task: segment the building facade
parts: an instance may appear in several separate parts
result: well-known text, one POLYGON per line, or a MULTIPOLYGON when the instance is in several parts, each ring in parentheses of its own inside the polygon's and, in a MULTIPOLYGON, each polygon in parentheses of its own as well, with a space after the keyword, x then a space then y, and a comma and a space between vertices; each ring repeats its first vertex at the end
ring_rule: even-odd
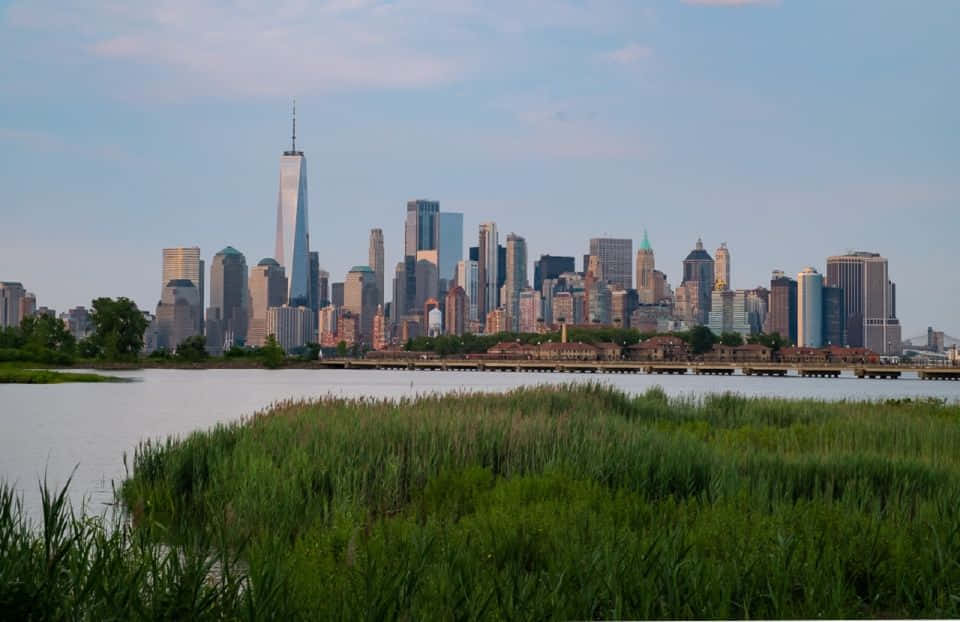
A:
POLYGON ((249 301, 248 282, 248 270, 244 255, 232 247, 228 246, 217 253, 211 263, 210 288, 210 302, 207 312, 207 348, 215 355, 235 345, 244 344, 248 329, 248 307, 249 301))
POLYGON ((786 276, 783 272, 778 270, 773 272, 769 294, 768 312, 763 332, 770 334, 777 333, 792 344, 797 343, 797 282, 793 279, 786 276))
POLYGON ((21 313, 21 301, 26 293, 22 283, 9 281, 7 282, 0 282, 0 328, 9 327, 19 327, 22 320, 21 313))
POLYGON ((698 239, 694 250, 690 252, 683 262, 683 280, 676 293, 676 300, 677 312, 681 319, 691 325, 703 325, 708 324, 712 292, 714 288, 715 266, 713 259, 704 248, 702 239, 698 239))
POLYGON ((266 331, 268 335, 273 335, 278 344, 287 352, 303 347, 310 343, 314 342, 315 328, 314 313, 306 306, 292 307, 285 305, 277 307, 271 307, 267 310, 266 319, 266 331))
POLYGON ((201 257, 201 251, 199 247, 175 247, 162 249, 162 280, 161 291, 165 290, 169 282, 173 280, 188 280, 192 282, 197 292, 196 303, 199 309, 194 313, 198 323, 198 334, 202 333, 203 327, 203 307, 205 300, 204 263, 201 257))
POLYGON ((827 284, 844 290, 844 303, 846 318, 847 339, 851 347, 865 347, 883 355, 898 355, 902 351, 900 323, 896 317, 895 286, 889 279, 887 259, 877 253, 867 252, 856 252, 845 255, 828 257, 827 262, 827 284))
POLYGON ((373 228, 370 232, 368 255, 368 264, 374 273, 374 279, 377 289, 377 305, 381 307, 384 305, 385 291, 385 284, 384 280, 385 274, 384 241, 383 232, 381 228, 373 228))
POLYGON ((715 252, 714 259, 715 259, 714 276, 714 290, 719 289, 723 291, 731 289, 731 274, 730 253, 724 241, 715 252))
POLYGON ((284 268, 287 279, 287 304, 294 307, 309 304, 311 299, 309 226, 306 159, 303 152, 296 149, 295 140, 295 115, 294 117, 291 149, 281 155, 278 197, 276 215, 276 231, 274 259, 284 268))
POLYGON ((646 229, 636 256, 636 288, 639 303, 649 305, 658 303, 660 298, 658 295, 655 272, 655 256, 647 234, 646 229))
POLYGON ((818 348, 823 346, 823 277, 813 267, 808 267, 799 273, 797 277, 797 310, 798 314, 797 323, 797 346, 802 347, 809 347, 818 348))
POLYGON ((498 305, 498 281, 499 277, 498 246, 498 237, 496 224, 492 222, 487 222, 479 225, 478 245, 478 313, 480 317, 486 318, 488 313, 496 309, 498 305))
POLYGON ((172 352, 188 337, 200 335, 201 315, 199 301, 199 293, 191 280, 187 279, 173 279, 167 283, 157 307, 156 315, 159 329, 158 346, 172 352))
POLYGON ((267 335, 267 310, 272 307, 278 307, 284 304, 288 289, 284 268, 274 258, 263 258, 250 272, 248 284, 248 293, 249 299, 248 308, 249 316, 246 342, 248 346, 261 347, 265 344, 267 335))
POLYGON ((625 289, 631 289, 632 283, 633 244, 632 239, 598 238, 590 238, 590 255, 596 257, 599 263, 599 270, 602 274, 597 277, 609 282, 620 285, 625 289))
POLYGON ((454 212, 439 212, 438 219, 438 261, 439 291, 443 296, 448 291, 451 282, 455 279, 458 264, 463 258, 463 214, 454 212))
MULTIPOLYGON (((468 297, 465 288, 460 285, 456 285, 448 291, 445 301, 445 329, 447 334, 460 336, 465 335, 468 318, 468 297)), ((461 261, 461 265, 465 262, 461 261)))
POLYGON ((555 279, 565 272, 575 272, 575 261, 573 256, 561 256, 541 255, 539 259, 534 263, 534 271, 533 288, 541 292, 544 279, 555 279))
POLYGON ((354 266, 349 272, 344 282, 344 310, 349 312, 357 319, 359 335, 358 341, 368 344, 372 344, 373 320, 377 308, 375 275, 369 266, 354 266))
POLYGON ((517 331, 520 319, 519 306, 519 299, 520 291, 528 286, 527 277, 527 254, 526 239, 511 232, 507 238, 506 273, 506 279, 504 285, 503 305, 507 311, 512 325, 509 329, 517 331))

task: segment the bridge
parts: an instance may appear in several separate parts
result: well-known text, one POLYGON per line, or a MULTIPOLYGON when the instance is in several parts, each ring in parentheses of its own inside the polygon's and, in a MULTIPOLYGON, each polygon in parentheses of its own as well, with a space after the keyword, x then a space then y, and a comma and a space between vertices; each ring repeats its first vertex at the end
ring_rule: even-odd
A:
POLYGON ((739 370, 742 375, 783 377, 791 374, 802 377, 837 378, 844 372, 851 372, 856 378, 883 379, 895 379, 906 373, 916 373, 921 380, 960 380, 960 367, 884 365, 753 362, 653 362, 617 360, 613 361, 466 359, 367 359, 329 358, 314 362, 315 367, 335 369, 379 369, 384 370, 536 372, 614 374, 686 374, 731 376, 739 370))

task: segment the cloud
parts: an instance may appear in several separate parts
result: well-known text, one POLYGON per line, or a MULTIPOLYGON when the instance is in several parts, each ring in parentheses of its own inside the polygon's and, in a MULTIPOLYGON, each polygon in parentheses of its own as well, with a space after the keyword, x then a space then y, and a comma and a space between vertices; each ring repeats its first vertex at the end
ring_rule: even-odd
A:
POLYGON ((15 0, 4 14, 5 26, 26 31, 43 31, 76 42, 76 53, 109 63, 108 67, 136 67, 129 88, 144 87, 154 96, 227 95, 266 96, 369 89, 412 89, 452 83, 486 71, 490 73, 517 66, 532 33, 559 30, 598 33, 622 29, 628 5, 622 0, 609 0, 587 7, 574 0, 559 0, 547 4, 537 0, 324 0, 280 0, 264 3, 241 0, 158 0, 144 3, 113 0, 15 0))
POLYGON ((618 49, 604 54, 601 57, 608 62, 625 65, 632 65, 650 58, 652 54, 652 50, 648 47, 635 43, 630 43, 618 49))

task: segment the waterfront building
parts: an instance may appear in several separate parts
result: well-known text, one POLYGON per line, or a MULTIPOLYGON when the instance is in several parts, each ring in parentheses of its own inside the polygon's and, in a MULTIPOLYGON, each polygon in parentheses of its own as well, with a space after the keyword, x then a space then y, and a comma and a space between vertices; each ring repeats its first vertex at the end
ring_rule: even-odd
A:
POLYGON ((310 262, 307 179, 306 160, 303 152, 297 150, 295 145, 296 123, 294 108, 291 150, 283 152, 280 163, 280 172, 276 219, 275 258, 284 269, 288 280, 287 303, 291 306, 308 305, 311 298, 310 262))
POLYGON ((439 285, 438 289, 441 295, 445 295, 450 288, 450 284, 456 277, 458 263, 463 259, 463 214, 454 212, 438 212, 438 263, 439 285))
POLYGON ((463 260, 458 263, 457 276, 456 280, 458 285, 464 289, 467 299, 467 321, 477 321, 479 317, 478 312, 478 298, 479 294, 478 283, 478 262, 475 260, 463 260))
POLYGON ((287 305, 276 307, 271 307, 267 310, 266 319, 266 329, 267 335, 273 335, 278 344, 288 353, 298 348, 302 348, 308 344, 314 342, 315 326, 314 314, 310 308, 306 306, 291 307, 287 305))
POLYGON ((174 279, 168 282, 161 295, 161 300, 158 304, 156 314, 159 327, 158 346, 172 352, 188 337, 199 335, 200 315, 199 293, 193 282, 188 279, 174 279))
POLYGON ((344 305, 344 282, 336 282, 331 284, 331 304, 340 307, 344 305))
POLYGON ((215 255, 211 263, 210 288, 210 302, 207 313, 207 347, 211 354, 218 355, 225 349, 244 343, 247 333, 249 295, 248 288, 248 270, 244 255, 232 247, 227 246, 215 255))
POLYGON ((542 319, 541 300, 539 291, 526 287, 518 293, 518 301, 517 306, 519 319, 517 323, 518 332, 528 333, 537 332, 542 319))
POLYGON ((714 285, 714 290, 719 289, 723 291, 730 289, 731 268, 730 263, 730 253, 724 241, 715 252, 714 285))
POLYGON ((896 317, 895 284, 889 280, 887 259, 873 252, 854 252, 846 255, 834 256, 827 258, 827 282, 829 286, 841 288, 844 292, 847 339, 851 347, 865 347, 883 355, 899 355, 902 350, 900 322, 896 317))
POLYGON ((590 238, 590 255, 597 258, 599 265, 599 274, 595 273, 598 279, 602 279, 608 282, 621 285, 625 290, 632 287, 632 270, 633 252, 632 239, 598 238, 590 238))
MULTIPOLYGON (((445 321, 446 333, 454 335, 461 336, 466 332, 466 327, 468 319, 468 308, 469 306, 467 293, 462 285, 456 285, 448 291, 445 301, 445 321)), ((465 264, 461 260, 460 265, 465 264)))
POLYGON ((338 321, 343 308, 332 305, 328 305, 318 310, 318 343, 326 347, 335 346, 338 340, 337 336, 338 332, 338 321))
POLYGON ((703 325, 708 323, 712 292, 714 288, 715 266, 713 258, 704 250, 702 239, 698 239, 694 250, 690 252, 683 262, 683 280, 676 294, 676 300, 677 312, 681 319, 691 325, 703 325))
POLYGON ((485 318, 489 312, 497 308, 499 274, 498 269, 498 238, 496 224, 492 222, 479 224, 478 253, 477 259, 478 263, 478 316, 485 318))
POLYGON ((61 314, 60 318, 75 340, 79 341, 88 337, 92 334, 93 327, 88 310, 83 306, 78 306, 67 311, 61 314))
POLYGON ((389 343, 385 316, 383 307, 378 305, 374 318, 373 327, 372 348, 375 350, 385 350, 389 343))
POLYGON ((511 232, 507 238, 506 271, 506 279, 504 285, 503 305, 506 309, 512 323, 511 330, 516 331, 520 322, 519 303, 519 295, 521 290, 528 287, 527 276, 527 254, 526 239, 511 232))
POLYGON ((807 267, 797 275, 797 346, 818 348, 823 346, 823 277, 813 267, 807 267))
POLYGON ((383 231, 379 228, 375 228, 370 231, 368 258, 368 264, 374 272, 374 279, 377 289, 376 301, 378 306, 383 307, 385 295, 384 282, 385 268, 383 231))
POLYGON ((26 293, 22 283, 9 281, 0 282, 0 328, 9 327, 19 327, 22 319, 21 314, 21 300, 26 293))
POLYGON ((344 301, 343 308, 357 318, 359 335, 357 340, 370 345, 372 339, 373 319, 377 309, 376 298, 376 287, 375 276, 370 266, 353 266, 347 275, 344 284, 344 301))
POLYGON ((662 288, 659 296, 657 290, 655 263, 655 257, 646 229, 636 256, 636 287, 638 303, 650 305, 657 303, 662 296, 662 288))
POLYGON ((188 280, 192 282, 197 292, 196 300, 198 307, 194 314, 197 323, 196 334, 201 334, 203 329, 203 307, 205 300, 204 262, 201 258, 201 252, 199 247, 175 247, 162 249, 162 290, 166 289, 168 283, 173 280, 188 280))
POLYGON ((534 275, 533 288, 541 292, 544 279, 557 279, 563 272, 575 272, 575 258, 571 256, 562 256, 540 255, 540 257, 534 264, 534 275))
POLYGON ((822 291, 823 308, 822 312, 823 336, 824 345, 841 346, 847 346, 846 327, 846 317, 844 305, 844 291, 840 287, 823 286, 822 291))
POLYGON ((764 333, 769 334, 777 333, 791 344, 797 344, 797 281, 785 275, 783 271, 775 270, 772 275, 769 293, 768 313, 764 327, 764 333))
POLYGON ((288 289, 284 268, 274 258, 263 258, 250 272, 248 283, 248 326, 246 342, 249 346, 260 347, 264 345, 268 334, 266 325, 267 317, 267 310, 271 307, 278 307, 284 304, 288 289))
POLYGON ((509 331, 510 323, 507 312, 502 307, 492 310, 487 314, 486 319, 485 334, 495 334, 509 331))

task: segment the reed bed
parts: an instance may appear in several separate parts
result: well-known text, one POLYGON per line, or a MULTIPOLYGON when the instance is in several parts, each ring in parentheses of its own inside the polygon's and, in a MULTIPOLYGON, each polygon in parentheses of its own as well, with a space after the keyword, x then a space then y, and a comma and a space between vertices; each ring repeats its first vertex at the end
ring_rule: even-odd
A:
POLYGON ((137 612, 135 617, 192 617, 196 619, 465 619, 958 617, 960 600, 960 407, 931 400, 844 403, 719 396, 670 399, 658 388, 634 397, 599 384, 519 389, 505 394, 437 395, 398 401, 328 399, 283 403, 247 419, 177 439, 140 444, 133 458, 133 473, 118 492, 130 520, 106 529, 102 519, 63 518, 65 538, 49 540, 46 511, 42 529, 28 529, 9 491, 0 496, 0 568, 20 568, 31 580, 10 585, 0 573, 0 610, 30 601, 24 594, 46 593, 46 610, 79 612, 74 619, 99 618, 102 611, 137 612), (50 550, 66 541, 68 563, 50 579, 50 550), (62 589, 16 588, 59 580, 62 589), (119 605, 111 589, 125 593, 119 605))

